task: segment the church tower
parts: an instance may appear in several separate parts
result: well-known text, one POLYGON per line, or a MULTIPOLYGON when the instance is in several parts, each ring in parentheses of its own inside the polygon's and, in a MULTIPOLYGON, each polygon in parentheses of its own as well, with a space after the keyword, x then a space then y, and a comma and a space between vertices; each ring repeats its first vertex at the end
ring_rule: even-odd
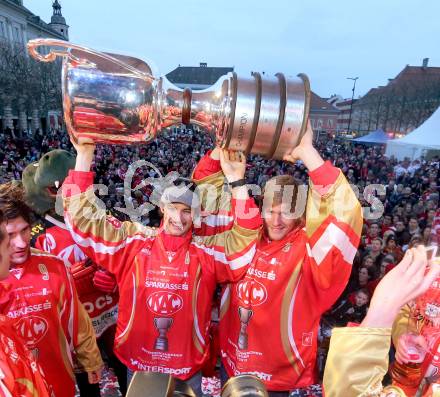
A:
POLYGON ((69 39, 68 34, 68 30, 69 26, 66 23, 65 19, 62 15, 61 10, 61 6, 58 0, 55 0, 52 5, 53 9, 53 14, 51 18, 51 23, 50 21, 49 25, 51 28, 59 33, 67 40, 69 39))

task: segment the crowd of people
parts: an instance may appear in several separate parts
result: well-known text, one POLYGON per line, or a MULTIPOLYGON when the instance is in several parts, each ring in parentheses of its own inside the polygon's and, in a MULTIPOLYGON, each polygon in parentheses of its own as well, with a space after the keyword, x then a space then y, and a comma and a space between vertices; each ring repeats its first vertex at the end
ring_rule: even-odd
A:
MULTIPOLYGON (((439 180, 439 158, 435 157, 429 160, 399 161, 385 157, 383 147, 356 145, 350 142, 322 138, 313 144, 322 157, 341 170, 357 195, 363 210, 364 220, 360 239, 346 287, 334 292, 340 298, 324 314, 321 321, 320 342, 325 349, 332 327, 345 326, 350 322, 361 323, 366 316, 370 300, 379 281, 400 262, 407 250, 421 243, 429 247, 438 230, 439 180)), ((150 201, 154 191, 154 182, 140 185, 144 181, 177 173, 180 177, 190 178, 194 169, 205 153, 213 147, 212 138, 207 134, 191 129, 173 128, 161 135, 151 144, 136 146, 113 146, 99 145, 96 149, 92 168, 96 174, 94 182, 107 186, 107 191, 100 195, 108 210, 119 220, 127 220, 130 216, 124 210, 128 201, 137 208, 150 201), (133 171, 133 176, 129 184, 129 198, 124 183, 131 164, 139 160, 146 160, 149 164, 138 165, 133 171)), ((59 148, 74 151, 64 130, 52 130, 48 133, 21 133, 19 139, 14 131, 8 130, 0 134, 0 162, 2 169, 0 184, 16 179, 21 179, 21 174, 27 165, 38 160, 47 151, 59 148)), ((268 160, 250 154, 247 164, 246 183, 261 186, 277 175, 291 175, 298 184, 307 184, 309 177, 308 168, 303 161, 295 162, 268 160)), ((139 220, 145 226, 159 226, 162 218, 157 208, 144 213, 139 220)), ((236 364, 231 362, 230 375, 236 364)), ((324 367, 323 360, 320 364, 321 371, 324 367)))
MULTIPOLYGON (((428 161, 399 161, 385 157, 383 146, 355 145, 348 141, 336 141, 321 138, 315 145, 324 158, 332 161, 335 166, 341 169, 349 182, 358 189, 359 199, 367 214, 372 212, 373 219, 366 218, 362 235, 362 242, 357 253, 349 284, 330 317, 340 326, 350 321, 362 319, 375 286, 385 273, 401 260, 406 249, 421 241, 428 246, 433 232, 432 225, 439 203, 439 158, 435 157, 428 161), (373 211, 371 194, 375 194, 383 206, 373 211), (370 185, 374 187, 370 190, 365 188, 370 185)), ((126 207, 124 196, 124 179, 129 166, 138 160, 147 160, 153 166, 143 166, 135 171, 131 189, 146 178, 165 176, 175 171, 182 177, 189 177, 203 154, 213 146, 211 136, 203 132, 181 128, 175 128, 158 136, 151 144, 136 146, 98 146, 95 158, 96 183, 101 183, 109 188, 103 199, 107 208, 123 219, 128 218, 126 213, 114 209, 126 207)), ((0 183, 15 179, 21 179, 21 173, 27 164, 36 161, 46 152, 53 149, 73 150, 65 131, 51 129, 47 134, 38 131, 34 134, 23 132, 18 140, 17 133, 7 130, 0 134, 0 162, 2 170, 0 183)), ((284 174, 293 175, 296 180, 306 184, 308 177, 305 165, 265 159, 251 155, 247 167, 247 183, 262 186, 273 176, 284 174)), ((148 201, 153 189, 152 183, 139 190, 131 192, 129 200, 139 205, 148 201)), ((158 226, 160 222, 158 211, 152 210, 141 219, 143 223, 150 226, 158 226)))
MULTIPOLYGON (((428 245, 433 234, 432 225, 439 203, 439 156, 427 161, 399 161, 385 157, 383 146, 356 145, 348 141, 336 141, 321 138, 315 145, 325 160, 331 160, 334 165, 342 170, 347 179, 358 191, 358 197, 364 209, 365 220, 361 242, 355 261, 351 279, 344 296, 363 289, 363 297, 372 295, 376 282, 399 261, 408 247, 420 242, 428 245)), ((135 146, 115 146, 99 145, 96 152, 94 167, 96 182, 108 186, 108 192, 102 197, 108 209, 123 219, 128 216, 114 209, 126 207, 124 196, 124 180, 129 166, 139 160, 147 160, 151 165, 143 165, 135 170, 128 199, 139 205, 148 201, 153 189, 153 183, 135 191, 136 185, 148 178, 163 177, 175 171, 182 177, 189 178, 199 160, 213 145, 211 135, 190 129, 174 128, 160 135, 151 144, 135 146)), ((9 129, 0 133, 0 184, 15 179, 20 181, 22 171, 28 164, 36 161, 45 153, 53 149, 73 150, 66 132, 52 129, 47 134, 38 131, 34 134, 23 132, 20 138, 9 129)), ((248 184, 263 186, 267 180, 276 175, 288 174, 305 184, 308 179, 307 171, 304 165, 266 159, 250 154, 246 176, 248 184)), ((147 226, 157 226, 160 221, 155 211, 141 220, 147 226)))
POLYGON ((366 216, 360 245, 355 259, 349 284, 334 308, 325 316, 325 320, 336 325, 344 325, 350 322, 360 322, 365 315, 369 300, 379 282, 402 258, 407 249, 420 244, 427 246, 432 244, 435 234, 439 232, 434 229, 434 219, 438 217, 439 193, 439 165, 438 158, 422 162, 417 160, 412 162, 407 160, 399 162, 384 157, 381 148, 369 147, 354 147, 353 154, 339 156, 340 150, 336 149, 336 163, 344 172, 352 183, 367 193, 360 195, 360 201, 370 212, 371 202, 367 185, 377 184, 382 187, 377 188, 377 204, 384 209, 379 212, 381 216, 370 219, 366 216))

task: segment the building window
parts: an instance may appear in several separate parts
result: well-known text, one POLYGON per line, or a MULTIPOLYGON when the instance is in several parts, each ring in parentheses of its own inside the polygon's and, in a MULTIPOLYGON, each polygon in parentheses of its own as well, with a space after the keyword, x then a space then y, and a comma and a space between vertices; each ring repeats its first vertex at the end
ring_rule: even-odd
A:
POLYGON ((6 32, 5 25, 4 21, 0 21, 0 37, 6 37, 6 32))
POLYGON ((14 41, 18 43, 20 43, 21 42, 20 37, 20 32, 18 27, 14 27, 14 41))
POLYGON ((328 128, 333 128, 333 120, 332 119, 328 119, 328 128))

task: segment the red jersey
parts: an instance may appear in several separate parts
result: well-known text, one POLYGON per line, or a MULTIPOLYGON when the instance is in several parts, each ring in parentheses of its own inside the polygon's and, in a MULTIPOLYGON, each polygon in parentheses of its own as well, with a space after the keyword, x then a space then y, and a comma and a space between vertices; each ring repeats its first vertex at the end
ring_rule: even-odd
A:
POLYGON ((43 221, 33 226, 32 231, 32 237, 35 248, 55 255, 61 259, 70 266, 76 263, 86 259, 86 256, 79 246, 74 242, 64 222, 62 222, 50 216, 46 215, 43 221))
POLYGON ((31 248, 29 258, 21 265, 11 268, 9 277, 1 282, 11 291, 11 299, 3 305, 3 311, 12 321, 18 335, 24 340, 26 345, 32 352, 43 369, 48 383, 56 396, 73 396, 75 387, 70 351, 75 351, 81 363, 87 371, 99 369, 102 365, 102 360, 91 353, 96 345, 96 341, 88 317, 79 301, 67 268, 61 260, 56 257, 31 248))
MULTIPOLYGON (((33 227, 33 231, 37 233, 34 237, 35 248, 42 250, 57 256, 70 266, 86 259, 86 255, 73 239, 65 224, 49 216, 45 216, 45 221, 33 227)), ((86 281, 89 288, 78 288, 78 295, 80 300, 83 304, 90 318, 95 331, 97 338, 105 331, 116 324, 118 309, 118 293, 105 293, 94 287, 92 279, 86 281)))
MULTIPOLYGON (((226 282, 236 280, 242 277, 256 249, 256 241, 261 225, 261 218, 257 215, 252 219, 237 219, 232 229, 204 239, 188 233, 182 237, 172 236, 137 223, 123 222, 106 215, 104 209, 98 206, 92 187, 94 173, 71 171, 63 184, 66 223, 75 241, 94 262, 112 272, 116 277, 120 293, 119 310, 114 350, 119 359, 132 370, 136 370, 167 373, 184 380, 189 378, 201 369, 208 356, 209 350, 208 332, 211 318, 211 303, 217 282, 226 282)), ((244 205, 256 207, 250 198, 244 205)))
POLYGON ((270 391, 285 391, 308 386, 316 382, 315 367, 317 344, 317 333, 321 315, 330 308, 344 290, 351 272, 351 266, 358 247, 363 222, 360 204, 341 171, 327 162, 322 166, 310 173, 311 185, 308 196, 305 228, 293 230, 281 241, 271 241, 264 236, 258 243, 257 250, 244 278, 238 282, 230 285, 223 291, 220 313, 220 337, 222 362, 229 376, 234 376, 244 372, 259 376, 270 391))
POLYGON ((9 397, 13 396, 28 397, 49 397, 53 394, 50 393, 47 385, 43 378, 43 374, 41 369, 36 362, 30 351, 26 347, 22 340, 17 335, 17 330, 13 325, 11 320, 0 314, 0 397, 9 397))

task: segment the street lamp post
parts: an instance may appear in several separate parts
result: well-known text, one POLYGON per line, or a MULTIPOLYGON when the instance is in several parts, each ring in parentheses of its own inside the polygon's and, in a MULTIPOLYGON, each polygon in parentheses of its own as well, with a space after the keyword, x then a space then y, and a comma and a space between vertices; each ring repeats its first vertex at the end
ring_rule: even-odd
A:
POLYGON ((348 78, 346 79, 353 80, 352 96, 350 105, 350 109, 349 116, 347 132, 350 132, 351 121, 352 111, 354 96, 355 92, 356 82, 359 77, 347 77, 348 78))

